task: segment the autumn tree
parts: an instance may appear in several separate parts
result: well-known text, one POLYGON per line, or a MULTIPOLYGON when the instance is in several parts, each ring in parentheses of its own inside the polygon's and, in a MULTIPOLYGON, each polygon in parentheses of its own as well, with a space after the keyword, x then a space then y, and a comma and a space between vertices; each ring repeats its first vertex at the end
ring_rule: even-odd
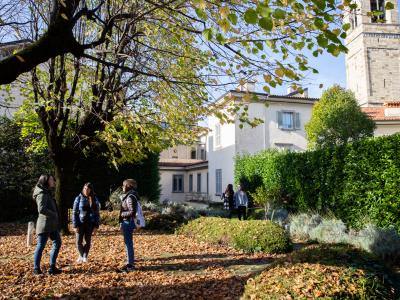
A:
POLYGON ((341 145, 367 137, 373 136, 375 124, 367 115, 362 112, 354 95, 353 92, 344 89, 336 85, 324 92, 320 100, 314 105, 311 118, 305 127, 307 135, 309 148, 313 149, 338 145, 341 145))
MULTIPOLYGON (((350 4, 339 5, 334 1, 316 0, 312 1, 276 0, 268 2, 202 0, 184 1, 180 0, 160 1, 140 0, 116 1, 39 1, 24 1, 27 10, 21 10, 29 25, 22 25, 19 34, 26 33, 23 37, 33 41, 32 45, 15 53, 0 63, 0 71, 6 66, 18 69, 9 79, 0 78, 0 82, 8 82, 21 71, 21 65, 27 64, 24 70, 32 68, 30 80, 21 76, 22 90, 27 99, 19 117, 25 128, 38 129, 38 138, 32 147, 46 145, 54 162, 57 182, 56 198, 60 207, 64 229, 67 229, 67 209, 71 194, 69 181, 74 176, 79 157, 94 150, 100 144, 108 145, 104 153, 115 166, 125 162, 141 160, 149 150, 155 152, 178 143, 189 143, 204 131, 197 123, 218 108, 208 94, 209 89, 260 78, 265 80, 265 91, 284 83, 290 83, 296 86, 306 71, 317 72, 308 62, 304 49, 317 56, 327 51, 335 56, 347 49, 341 44, 349 26, 341 24, 341 10, 350 4), (61 51, 43 50, 43 44, 61 51), (68 33, 65 40, 47 44, 63 36, 68 33), (32 52, 40 58, 32 61, 32 52), (76 47, 77 51, 67 48, 76 47), (33 67, 43 61, 39 67, 33 67)), ((227 116, 219 114, 223 121, 227 116)))

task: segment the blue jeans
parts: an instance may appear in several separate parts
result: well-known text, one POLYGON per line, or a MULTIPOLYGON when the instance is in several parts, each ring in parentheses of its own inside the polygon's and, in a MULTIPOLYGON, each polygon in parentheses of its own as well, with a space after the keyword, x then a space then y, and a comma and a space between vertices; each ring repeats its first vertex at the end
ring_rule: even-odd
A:
POLYGON ((122 231, 124 239, 125 246, 127 255, 127 264, 133 265, 134 263, 134 257, 133 236, 133 230, 135 229, 135 225, 134 221, 130 221, 124 220, 121 224, 122 231))
POLYGON ((50 254, 50 266, 55 266, 56 264, 57 257, 61 246, 61 239, 60 235, 58 231, 56 231, 52 232, 42 233, 38 235, 38 240, 36 248, 34 254, 34 269, 40 269, 40 265, 42 254, 48 239, 49 237, 52 241, 52 248, 50 254))

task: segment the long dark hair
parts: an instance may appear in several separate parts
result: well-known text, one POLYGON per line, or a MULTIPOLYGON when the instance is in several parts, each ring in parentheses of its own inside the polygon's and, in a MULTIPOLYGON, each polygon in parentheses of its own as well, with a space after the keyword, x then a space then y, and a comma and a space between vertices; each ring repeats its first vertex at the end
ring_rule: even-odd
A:
POLYGON ((37 186, 41 187, 42 188, 49 189, 49 185, 48 182, 51 176, 54 180, 54 176, 49 174, 43 174, 41 175, 40 175, 39 179, 36 185, 37 186))
MULTIPOLYGON (((85 187, 89 188, 90 190, 89 196, 88 194, 87 197, 88 198, 90 207, 95 208, 96 208, 95 193, 94 188, 92 183, 88 182, 84 184, 83 188, 85 187)), ((83 189, 82 190, 82 195, 83 193, 83 189)))
POLYGON ((225 195, 230 196, 228 195, 233 195, 234 193, 233 186, 232 184, 228 184, 226 189, 225 191, 225 195))

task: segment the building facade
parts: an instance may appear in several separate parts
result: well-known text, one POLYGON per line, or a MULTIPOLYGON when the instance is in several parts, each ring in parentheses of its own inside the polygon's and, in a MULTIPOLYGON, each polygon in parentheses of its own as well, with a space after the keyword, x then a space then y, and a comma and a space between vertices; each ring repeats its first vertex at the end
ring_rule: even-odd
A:
POLYGON ((164 150, 160 155, 159 165, 161 192, 160 201, 187 202, 193 201, 208 202, 208 163, 206 153, 205 137, 201 137, 198 142, 192 145, 180 145, 164 150))
POLYGON ((347 15, 345 20, 351 24, 351 28, 348 33, 345 43, 349 51, 345 56, 346 66, 347 88, 353 91, 361 107, 380 107, 388 102, 400 100, 400 26, 398 16, 398 5, 397 1, 389 1, 394 4, 394 9, 390 10, 385 10, 386 0, 362 0, 358 2, 358 8, 347 15), (382 15, 378 16, 370 16, 371 11, 382 11, 382 15))
MULTIPOLYGON (((312 105, 319 99, 306 97, 298 95, 290 96, 277 96, 260 93, 254 93, 258 96, 258 101, 253 101, 248 104, 248 113, 250 118, 257 118, 262 119, 263 123, 253 128, 248 125, 243 124, 237 119, 232 123, 227 123, 221 124, 218 118, 210 116, 208 125, 210 132, 207 138, 207 149, 209 181, 209 190, 210 198, 214 201, 218 201, 227 185, 234 183, 234 164, 235 156, 243 154, 253 154, 262 150, 271 148, 286 149, 293 151, 305 151, 307 144, 306 135, 304 127, 311 117, 312 105)), ((236 99, 232 101, 241 101, 246 92, 240 91, 232 91, 225 95, 227 99, 236 99)))

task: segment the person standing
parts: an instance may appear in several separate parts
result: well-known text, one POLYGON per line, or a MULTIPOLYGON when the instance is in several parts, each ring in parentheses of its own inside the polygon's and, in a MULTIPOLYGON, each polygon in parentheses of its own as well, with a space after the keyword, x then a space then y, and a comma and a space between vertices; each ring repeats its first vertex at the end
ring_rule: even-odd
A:
POLYGON ((79 255, 77 262, 79 263, 88 261, 88 256, 91 245, 92 234, 97 230, 99 226, 100 216, 99 212, 100 208, 100 204, 98 199, 95 194, 93 185, 89 182, 84 184, 82 191, 74 200, 72 215, 72 221, 73 225, 76 235, 76 244, 79 255), (85 240, 85 245, 83 245, 83 240, 85 240))
POLYGON ((244 221, 245 220, 247 219, 247 215, 248 199, 247 195, 242 184, 239 184, 238 190, 234 195, 234 199, 235 205, 238 211, 238 216, 239 220, 241 220, 243 216, 244 221))
POLYGON ((136 227, 135 223, 135 219, 137 211, 139 196, 136 191, 137 187, 137 182, 133 179, 127 179, 123 181, 122 189, 123 193, 120 197, 121 201, 121 206, 119 220, 121 230, 123 234, 125 246, 127 257, 127 263, 121 270, 125 272, 129 272, 134 270, 134 257, 133 236, 133 232, 136 227))
POLYGON ((55 178, 51 175, 43 174, 45 175, 41 175, 34 189, 33 198, 36 201, 39 214, 36 225, 36 233, 38 237, 36 248, 34 254, 34 269, 33 273, 36 275, 42 274, 40 266, 42 254, 49 237, 52 241, 52 248, 50 254, 50 266, 48 272, 51 276, 62 272, 56 266, 56 262, 60 248, 62 243, 59 231, 59 218, 57 205, 52 193, 56 184, 55 178))
POLYGON ((235 207, 234 198, 234 193, 233 186, 232 184, 228 184, 224 193, 223 192, 224 205, 224 209, 228 210, 229 212, 229 218, 233 217, 232 216, 232 213, 235 207))

